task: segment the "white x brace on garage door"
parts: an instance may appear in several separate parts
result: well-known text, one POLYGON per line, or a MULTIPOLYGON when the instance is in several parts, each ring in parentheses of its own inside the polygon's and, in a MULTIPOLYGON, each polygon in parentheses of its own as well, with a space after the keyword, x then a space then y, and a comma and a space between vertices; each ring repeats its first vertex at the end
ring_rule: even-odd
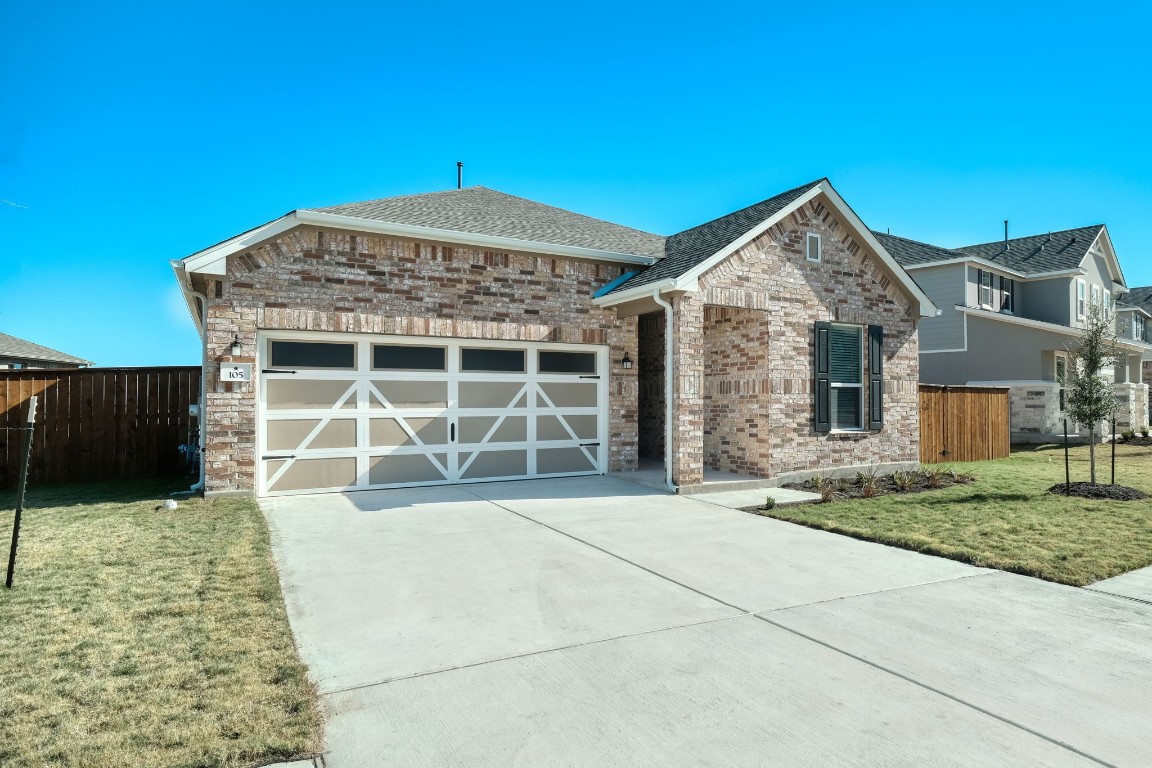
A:
POLYGON ((263 332, 259 339, 258 467, 261 496, 605 473, 606 469, 608 348, 599 346, 321 333, 263 332))

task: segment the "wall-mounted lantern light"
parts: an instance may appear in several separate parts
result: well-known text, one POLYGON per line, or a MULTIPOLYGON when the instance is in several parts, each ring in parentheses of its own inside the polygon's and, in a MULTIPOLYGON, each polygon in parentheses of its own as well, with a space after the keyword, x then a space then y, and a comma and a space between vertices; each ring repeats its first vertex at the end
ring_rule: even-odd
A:
POLYGON ((626 351, 621 363, 622 368, 626 370, 631 369, 633 365, 633 362, 630 357, 628 352, 626 351))
POLYGON ((234 339, 230 346, 230 353, 232 357, 239 357, 242 353, 242 346, 237 334, 234 334, 234 339))

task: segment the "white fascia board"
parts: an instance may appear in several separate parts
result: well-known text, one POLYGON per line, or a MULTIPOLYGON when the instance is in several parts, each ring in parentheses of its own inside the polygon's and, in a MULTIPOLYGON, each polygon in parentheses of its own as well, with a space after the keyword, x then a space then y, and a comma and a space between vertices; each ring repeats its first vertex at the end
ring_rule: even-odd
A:
POLYGON ((698 288, 694 281, 689 288, 678 287, 676 279, 670 278, 665 280, 646 284, 628 290, 613 292, 591 300, 593 304, 600 307, 607 307, 651 296, 655 290, 661 293, 677 290, 692 292, 698 288))
POLYGON ((648 266, 657 262, 655 257, 630 254, 573 246, 569 246, 429 227, 393 223, 342 215, 305 210, 298 210, 293 213, 299 222, 333 228, 392 235, 424 240, 442 241, 505 250, 648 266))
POLYGON ((197 299, 193 292, 190 279, 185 268, 184 262, 180 260, 171 260, 170 264, 175 274, 191 318, 202 340, 205 332, 202 324, 200 314, 197 309, 197 299))
POLYGON ((1001 273, 1011 276, 1015 279, 1022 282, 1068 276, 1068 277, 1086 274, 1086 270, 1082 268, 1027 274, 1016 271, 983 259, 963 257, 907 266, 903 268, 909 271, 960 264, 970 264, 984 268, 988 271, 1001 273))
POLYGON ((783 209, 753 228, 718 252, 675 279, 678 285, 696 284, 700 276, 725 260, 741 248, 748 244, 803 205, 816 197, 821 193, 821 185, 818 184, 783 209))
MULTIPOLYGON (((1105 255, 1110 266, 1114 271, 1109 275, 1113 281, 1126 287, 1126 282, 1106 225, 1102 225, 1101 231, 1094 242, 1094 244, 1100 244, 1100 249, 1105 255)), ((1086 259, 1090 253, 1085 256, 1086 259)))
POLYGON ((300 223, 295 216, 296 211, 196 253, 183 259, 184 268, 189 272, 205 274, 226 275, 226 259, 228 255, 244 250, 270 238, 274 237, 296 226, 300 223))
POLYGON ((938 308, 901 265, 887 251, 864 223, 832 187, 828 182, 822 182, 817 188, 821 190, 832 205, 864 241, 879 257, 888 270, 919 303, 919 313, 921 317, 937 317, 938 308))

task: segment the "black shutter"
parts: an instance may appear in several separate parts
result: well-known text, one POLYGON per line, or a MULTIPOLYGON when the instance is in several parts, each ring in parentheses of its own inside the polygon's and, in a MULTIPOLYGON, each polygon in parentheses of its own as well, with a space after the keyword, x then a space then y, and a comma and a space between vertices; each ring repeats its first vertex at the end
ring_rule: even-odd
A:
POLYGON ((814 328, 815 348, 814 373, 815 417, 815 432, 827 432, 831 430, 830 400, 830 349, 829 338, 831 327, 830 322, 815 322, 814 328))
POLYGON ((869 429, 876 430, 883 427, 883 330, 881 326, 870 325, 868 329, 869 341, 869 355, 868 359, 869 383, 868 407, 869 411, 869 429))

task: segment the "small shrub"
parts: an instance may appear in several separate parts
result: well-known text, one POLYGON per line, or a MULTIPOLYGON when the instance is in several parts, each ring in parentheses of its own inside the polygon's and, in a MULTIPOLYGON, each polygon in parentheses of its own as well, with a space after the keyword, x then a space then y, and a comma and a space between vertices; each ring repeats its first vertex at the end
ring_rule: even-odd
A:
POLYGON ((919 473, 923 485, 927 488, 940 488, 945 484, 946 480, 945 470, 937 468, 922 468, 919 473))
POLYGON ((1140 430, 1142 437, 1147 438, 1149 435, 1149 425, 1143 425, 1140 430))
POLYGON ((872 498, 879 495, 880 490, 878 477, 875 469, 866 473, 862 472, 857 474, 857 483, 860 489, 860 495, 864 498, 872 498))
POLYGON ((910 491, 915 485, 915 479, 911 473, 901 470, 896 470, 891 476, 892 484, 897 491, 904 492, 910 491))
POLYGON ((1135 438, 1135 431, 1130 428, 1122 431, 1120 437, 1120 441, 1125 443, 1135 438))
POLYGON ((772 510, 776 505, 775 499, 771 496, 767 496, 763 508, 765 510, 772 510))

